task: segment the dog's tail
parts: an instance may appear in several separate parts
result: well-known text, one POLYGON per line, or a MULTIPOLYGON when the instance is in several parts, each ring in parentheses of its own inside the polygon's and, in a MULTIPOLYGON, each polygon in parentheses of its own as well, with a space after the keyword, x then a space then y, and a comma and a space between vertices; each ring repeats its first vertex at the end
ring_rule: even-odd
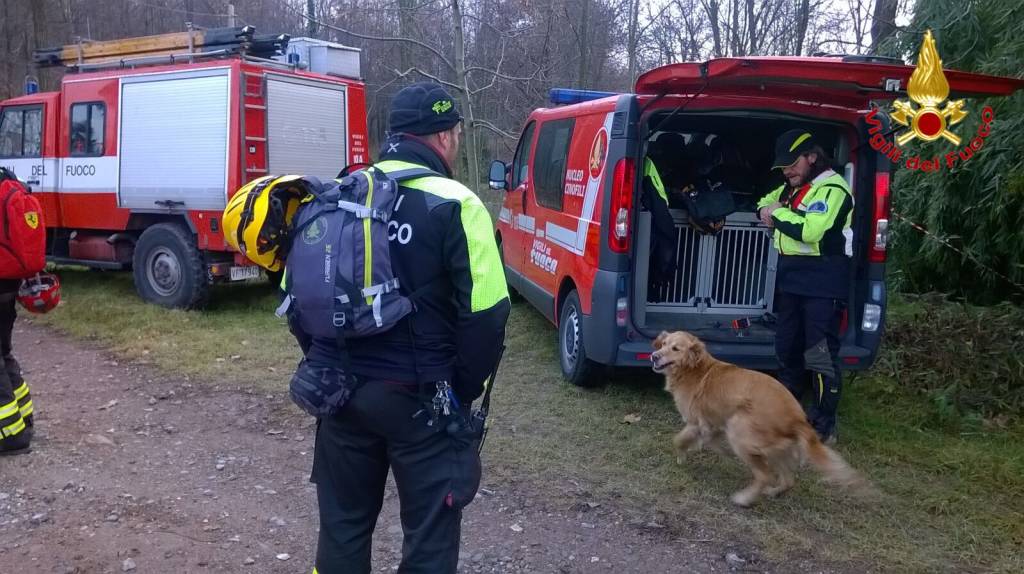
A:
POLYGON ((800 430, 800 440, 805 454, 810 463, 824 476, 827 482, 856 490, 870 490, 870 484, 836 452, 821 442, 817 434, 808 423, 800 430))

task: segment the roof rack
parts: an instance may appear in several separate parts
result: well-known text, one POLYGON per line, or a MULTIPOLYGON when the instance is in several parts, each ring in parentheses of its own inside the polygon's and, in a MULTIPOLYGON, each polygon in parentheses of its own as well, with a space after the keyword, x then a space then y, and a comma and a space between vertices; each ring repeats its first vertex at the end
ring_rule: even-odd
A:
POLYGON ((59 47, 36 49, 33 54, 33 60, 38 67, 63 67, 77 71, 88 71, 101 69, 184 62, 235 55, 250 56, 267 59, 284 53, 290 37, 286 34, 270 35, 257 35, 253 26, 216 28, 203 30, 193 29, 190 24, 186 32, 163 34, 103 41, 80 40, 75 43, 59 47))
POLYGON ((853 63, 876 63, 900 65, 905 65, 904 61, 895 57, 876 55, 869 55, 847 54, 837 53, 817 52, 812 54, 813 57, 832 57, 841 58, 842 62, 853 63))

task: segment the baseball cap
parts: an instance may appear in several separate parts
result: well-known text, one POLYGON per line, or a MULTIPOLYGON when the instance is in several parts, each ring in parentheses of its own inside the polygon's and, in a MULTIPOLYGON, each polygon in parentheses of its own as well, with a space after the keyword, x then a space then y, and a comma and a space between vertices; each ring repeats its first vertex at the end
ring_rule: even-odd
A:
POLYGON ((800 155, 812 150, 817 143, 816 139, 810 131, 803 129, 793 129, 782 134, 776 139, 775 156, 772 169, 783 168, 791 165, 796 162, 800 155))

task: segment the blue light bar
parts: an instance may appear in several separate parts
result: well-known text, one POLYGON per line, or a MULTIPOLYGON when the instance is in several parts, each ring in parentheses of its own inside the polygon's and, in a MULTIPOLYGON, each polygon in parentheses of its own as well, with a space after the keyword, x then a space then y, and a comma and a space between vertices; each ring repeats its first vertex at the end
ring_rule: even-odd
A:
POLYGON ((550 90, 550 99, 552 103, 556 105, 581 103, 592 100, 618 95, 616 92, 608 92, 588 90, 582 90, 563 88, 554 88, 550 90))

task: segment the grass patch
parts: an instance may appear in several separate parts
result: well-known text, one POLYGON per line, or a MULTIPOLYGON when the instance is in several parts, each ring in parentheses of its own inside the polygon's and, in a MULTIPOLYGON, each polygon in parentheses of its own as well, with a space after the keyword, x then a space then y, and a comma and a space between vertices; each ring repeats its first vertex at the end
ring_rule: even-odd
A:
MULTIPOLYGON (((593 390, 576 389, 562 382, 557 365, 556 330, 525 304, 516 304, 510 319, 507 350, 494 393, 492 428, 485 451, 488 475, 561 482, 568 478, 581 480, 598 500, 616 498, 649 520, 657 510, 667 522, 705 524, 723 537, 752 539, 773 560, 812 558, 848 564, 848 568, 905 572, 966 571, 1021 572, 1024 562, 1024 428, 1013 420, 1000 426, 936 424, 949 416, 933 399, 907 388, 902 379, 918 374, 879 368, 848 382, 840 409, 840 451, 884 492, 880 501, 866 502, 832 492, 808 470, 790 495, 746 511, 735 510, 727 498, 749 478, 738 462, 703 453, 693 455, 683 467, 675 464, 669 440, 681 425, 660 378, 642 371, 624 371, 612 384, 593 390), (622 424, 625 414, 641 415, 638 424, 622 424)), ((161 369, 207 379, 258 386, 282 393, 299 353, 283 322, 272 315, 275 299, 267 284, 238 285, 215 290, 211 309, 204 312, 169 311, 139 302, 128 275, 60 270, 66 301, 57 311, 33 320, 101 343, 126 356, 149 361, 161 369)), ((896 305, 890 321, 894 329, 913 316, 914 306, 896 305)), ((908 352, 898 339, 887 347, 881 365, 893 365, 894 355, 908 352)))

